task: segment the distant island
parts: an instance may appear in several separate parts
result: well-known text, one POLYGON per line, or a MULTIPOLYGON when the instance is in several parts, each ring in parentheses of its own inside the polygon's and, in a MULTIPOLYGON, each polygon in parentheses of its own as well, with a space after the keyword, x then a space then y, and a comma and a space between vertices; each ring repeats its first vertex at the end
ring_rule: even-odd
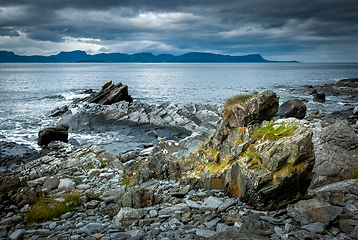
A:
POLYGON ((61 52, 57 55, 45 56, 36 55, 30 56, 21 56, 9 51, 0 51, 0 63, 261 63, 284 62, 299 62, 297 61, 270 61, 265 59, 259 54, 253 54, 241 56, 235 56, 197 52, 192 52, 177 56, 170 54, 163 54, 155 55, 151 53, 138 53, 134 54, 112 53, 104 53, 93 55, 88 55, 85 51, 75 50, 77 51, 65 52, 61 52))

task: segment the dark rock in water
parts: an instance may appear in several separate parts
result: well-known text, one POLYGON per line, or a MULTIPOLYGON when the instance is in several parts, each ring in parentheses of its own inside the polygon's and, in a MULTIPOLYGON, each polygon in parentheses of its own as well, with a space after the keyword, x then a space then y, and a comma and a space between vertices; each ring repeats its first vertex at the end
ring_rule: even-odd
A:
POLYGON ((62 115, 68 111, 69 110, 67 105, 66 105, 62 107, 59 107, 51 111, 46 114, 47 117, 57 117, 62 115))
POLYGON ((293 99, 295 100, 290 100, 285 102, 280 106, 278 111, 276 115, 282 117, 288 118, 290 117, 294 117, 299 119, 303 119, 305 117, 307 108, 306 107, 302 100, 293 99))
POLYGON ((0 139, 6 139, 6 137, 5 136, 0 134, 0 139))
POLYGON ((91 94, 95 92, 91 89, 87 89, 83 91, 82 94, 91 94))
POLYGON ((131 102, 133 101, 132 97, 128 94, 128 86, 121 83, 116 84, 116 85, 112 84, 112 81, 109 81, 103 85, 101 91, 97 93, 95 93, 88 97, 80 101, 85 101, 91 103, 96 103, 105 105, 109 105, 120 101, 124 101, 131 102))
POLYGON ((316 89, 314 89, 312 93, 309 95, 313 95, 314 96, 313 101, 318 102, 324 103, 325 101, 325 93, 318 93, 316 89))
POLYGON ((47 128, 43 130, 40 131, 38 137, 38 143, 40 146, 47 145, 51 142, 53 141, 57 141, 68 142, 68 132, 69 126, 66 124, 59 124, 54 127, 47 128))

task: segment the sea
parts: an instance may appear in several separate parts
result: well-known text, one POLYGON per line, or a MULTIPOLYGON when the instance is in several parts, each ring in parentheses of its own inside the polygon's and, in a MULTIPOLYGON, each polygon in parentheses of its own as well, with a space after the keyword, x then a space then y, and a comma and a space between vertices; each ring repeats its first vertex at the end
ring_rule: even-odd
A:
MULTIPOLYGON (((85 97, 84 90, 89 89, 99 91, 104 83, 110 80, 114 83, 121 83, 128 85, 129 93, 135 100, 139 100, 144 103, 159 104, 166 102, 171 102, 184 105, 191 102, 218 105, 223 105, 226 99, 235 95, 250 93, 254 91, 261 92, 270 89, 276 92, 280 98, 280 103, 290 99, 306 99, 310 101, 306 104, 309 111, 317 110, 325 112, 330 112, 350 107, 354 107, 354 103, 338 97, 326 97, 326 104, 312 102, 312 96, 302 96, 286 90, 303 85, 321 85, 329 83, 334 83, 342 79, 358 77, 358 64, 340 63, 1 63, 0 68, 0 140, 17 142, 38 149, 37 141, 38 131, 46 127, 56 124, 57 119, 44 116, 47 112, 70 103, 75 99, 85 97)), ((112 141, 109 133, 94 137, 85 135, 70 133, 70 137, 75 138, 80 144, 112 141)))

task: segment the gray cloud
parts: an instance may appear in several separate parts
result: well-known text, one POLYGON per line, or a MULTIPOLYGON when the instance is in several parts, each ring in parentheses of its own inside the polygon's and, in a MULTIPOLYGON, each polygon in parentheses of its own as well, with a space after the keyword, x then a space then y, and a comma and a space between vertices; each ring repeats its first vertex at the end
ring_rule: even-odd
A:
MULTIPOLYGON (((229 0, 216 1, 212 0, 171 1, 163 0, 150 1, 144 0, 107 1, 89 0, 68 0, 60 1, 38 0, 3 0, 0 7, 0 37, 8 37, 27 40, 33 48, 15 48, 20 53, 43 54, 35 47, 38 41, 47 43, 45 51, 49 52, 76 49, 88 50, 94 53, 116 51, 126 52, 141 51, 151 51, 155 53, 168 53, 179 54, 189 51, 207 51, 226 54, 237 54, 260 53, 268 58, 278 56, 297 56, 297 60, 310 61, 358 61, 353 53, 358 51, 358 3, 354 0, 270 0, 233 1, 229 0), (335 56, 330 58, 319 59, 318 55, 335 56), (342 55, 337 60, 337 52, 342 55)), ((6 38, 0 46, 8 51, 14 49, 12 44, 7 45, 8 39, 6 38)))

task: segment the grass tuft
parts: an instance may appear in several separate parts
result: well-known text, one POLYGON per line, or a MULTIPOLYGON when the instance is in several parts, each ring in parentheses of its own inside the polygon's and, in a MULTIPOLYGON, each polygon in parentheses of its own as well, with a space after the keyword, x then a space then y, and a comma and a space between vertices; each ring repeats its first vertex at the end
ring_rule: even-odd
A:
POLYGON ((226 118, 230 116, 232 108, 235 106, 239 106, 243 108, 244 108, 244 103, 245 101, 253 96, 253 94, 239 94, 227 99, 224 105, 224 118, 226 118))
POLYGON ((64 201, 57 201, 53 198, 38 198, 34 205, 30 209, 25 215, 25 223, 39 223, 51 220, 54 218, 57 218, 64 214, 64 213, 76 210, 76 206, 78 205, 78 200, 81 196, 78 194, 68 194, 63 196, 64 201))

